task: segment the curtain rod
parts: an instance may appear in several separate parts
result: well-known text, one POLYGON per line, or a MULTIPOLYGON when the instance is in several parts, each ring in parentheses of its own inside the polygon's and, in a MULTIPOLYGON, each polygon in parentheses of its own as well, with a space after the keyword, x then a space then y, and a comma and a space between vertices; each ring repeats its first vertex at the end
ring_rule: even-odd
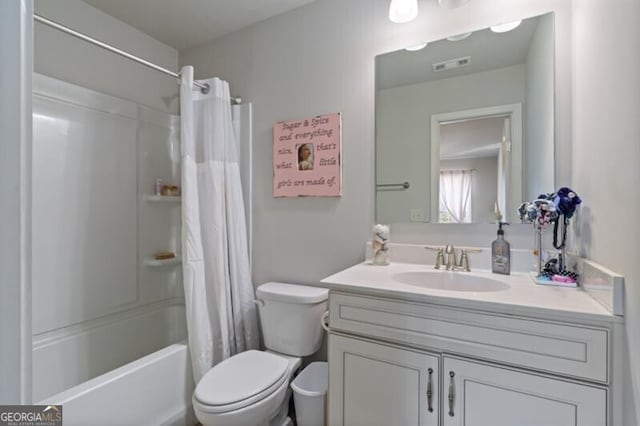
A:
MULTIPOLYGON (((70 28, 44 17, 34 13, 33 16, 34 20, 43 24, 90 43, 116 54, 136 62, 140 64, 180 80, 180 74, 160 66, 106 43, 70 28)), ((194 85, 200 88, 200 91, 205 94, 209 92, 210 88, 208 84, 199 82, 194 80, 194 85)), ((231 97, 231 103, 240 104, 242 100, 238 97, 231 97)))

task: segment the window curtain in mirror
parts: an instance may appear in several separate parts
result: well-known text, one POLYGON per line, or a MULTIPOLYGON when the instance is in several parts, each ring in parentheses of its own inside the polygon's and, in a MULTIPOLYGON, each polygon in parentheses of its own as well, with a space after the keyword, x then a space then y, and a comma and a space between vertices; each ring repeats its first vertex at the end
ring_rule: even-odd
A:
POLYGON ((441 210, 445 210, 453 223, 469 223, 472 221, 471 208, 471 196, 472 178, 473 172, 470 170, 440 170, 440 181, 439 186, 441 210))
POLYGON ((196 384, 212 366, 238 352, 259 347, 259 339, 248 253, 245 216, 238 156, 235 141, 228 83, 217 78, 201 81, 210 85, 209 94, 202 94, 193 84, 193 67, 183 67, 180 96, 181 116, 182 172, 182 230, 183 274, 189 345, 194 377, 196 384))

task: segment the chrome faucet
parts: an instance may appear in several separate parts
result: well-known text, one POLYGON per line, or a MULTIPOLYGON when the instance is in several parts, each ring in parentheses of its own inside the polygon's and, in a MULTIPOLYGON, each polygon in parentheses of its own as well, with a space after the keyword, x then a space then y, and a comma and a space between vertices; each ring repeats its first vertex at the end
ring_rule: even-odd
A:
POLYGON ((428 246, 423 247, 427 250, 437 251, 436 252, 436 261, 434 267, 434 269, 440 270, 443 269, 444 265, 444 248, 442 247, 428 246))
POLYGON ((447 255, 446 262, 446 270, 453 271, 457 270, 458 266, 457 260, 456 251, 455 247, 451 244, 447 244, 444 249, 444 253, 447 255))
POLYGON ((459 270, 466 272, 470 272, 469 253, 479 253, 483 250, 479 249, 475 249, 463 248, 461 251, 460 260, 457 266, 459 270))
POLYGON ((478 249, 464 248, 460 249, 460 258, 458 262, 456 249, 452 244, 448 244, 444 247, 425 246, 424 248, 428 250, 437 251, 434 269, 441 270, 470 272, 469 253, 478 253, 483 250, 478 249))

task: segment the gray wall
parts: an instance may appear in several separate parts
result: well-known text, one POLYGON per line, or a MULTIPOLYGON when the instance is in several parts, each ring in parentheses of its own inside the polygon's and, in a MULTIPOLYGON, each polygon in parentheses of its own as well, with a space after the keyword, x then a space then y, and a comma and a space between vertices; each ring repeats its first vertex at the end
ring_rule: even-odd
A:
MULTIPOLYGON (((176 113, 179 107, 178 93, 179 86, 173 78, 167 76, 39 23, 34 23, 34 70, 39 73, 104 93, 133 101, 161 111, 176 113)), ((134 54, 171 70, 178 71, 178 51, 156 40, 136 29, 106 14, 79 0, 35 0, 36 13, 81 32, 134 54)))
POLYGON ((625 425, 640 425, 640 222, 637 215, 640 207, 640 82, 640 0, 619 0, 603 2, 599 0, 580 0, 575 2, 574 86, 575 90, 574 102, 573 185, 584 200, 578 219, 578 246, 584 255, 624 275, 626 296, 625 332, 626 346, 624 356, 626 411, 625 425))
MULTIPOLYGON (((493 24, 555 11, 559 27, 557 61, 559 88, 556 94, 558 122, 565 123, 556 130, 561 141, 570 141, 571 2, 567 0, 475 0, 455 11, 441 9, 435 1, 420 1, 420 15, 416 21, 401 26, 388 21, 388 0, 323 0, 241 30, 208 44, 180 52, 180 63, 194 65, 198 79, 216 75, 230 81, 234 93, 254 103, 254 244, 253 276, 256 284, 270 280, 278 280, 303 283, 316 282, 323 277, 362 260, 364 256, 364 245, 374 221, 374 56, 425 41, 438 40, 450 35, 488 27, 493 24), (271 194, 272 166, 272 124, 277 121, 339 111, 343 113, 343 197, 333 199, 307 198, 297 199, 274 199, 271 194)), ((396 233, 391 238, 399 242, 403 237, 396 233)))

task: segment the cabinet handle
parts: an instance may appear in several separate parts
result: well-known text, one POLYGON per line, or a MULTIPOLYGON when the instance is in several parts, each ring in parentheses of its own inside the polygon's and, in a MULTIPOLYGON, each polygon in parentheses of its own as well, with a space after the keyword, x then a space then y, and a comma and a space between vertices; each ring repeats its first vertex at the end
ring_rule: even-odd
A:
POLYGON ((431 414, 434 410, 432 405, 433 391, 432 379, 433 371, 432 367, 428 369, 428 373, 427 396, 427 400, 428 410, 431 414))
POLYGON ((455 390, 454 379, 455 373, 451 370, 449 374, 450 376, 450 380, 448 397, 449 409, 449 416, 453 417, 454 413, 453 409, 455 398, 455 390))

